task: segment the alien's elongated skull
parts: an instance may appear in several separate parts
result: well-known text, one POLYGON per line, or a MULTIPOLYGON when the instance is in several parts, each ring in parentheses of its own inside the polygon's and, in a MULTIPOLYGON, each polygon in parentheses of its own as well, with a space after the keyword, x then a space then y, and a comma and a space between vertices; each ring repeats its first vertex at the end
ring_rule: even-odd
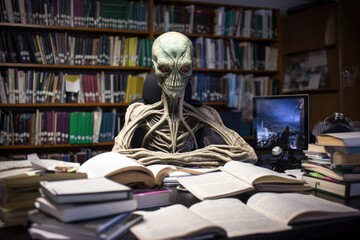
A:
POLYGON ((191 41, 183 34, 176 32, 168 32, 161 35, 154 41, 152 49, 152 61, 155 72, 159 79, 159 85, 167 96, 171 98, 180 98, 184 93, 188 80, 192 73, 193 67, 193 46, 191 41))

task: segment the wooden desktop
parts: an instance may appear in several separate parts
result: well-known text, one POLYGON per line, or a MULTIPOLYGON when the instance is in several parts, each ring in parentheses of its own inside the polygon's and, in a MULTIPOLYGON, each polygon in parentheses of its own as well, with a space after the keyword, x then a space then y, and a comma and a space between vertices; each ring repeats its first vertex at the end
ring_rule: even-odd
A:
MULTIPOLYGON (((335 220, 316 222, 294 226, 291 230, 268 234, 259 234, 236 238, 237 239, 321 239, 325 238, 338 239, 344 239, 347 237, 352 237, 358 235, 360 232, 360 217, 355 218, 333 219, 335 220)), ((0 228, 0 235, 2 239, 10 239, 15 240, 32 239, 29 234, 26 226, 17 226, 15 227, 0 228)), ((170 198, 172 204, 182 204, 188 207, 199 201, 197 198, 187 191, 179 190, 175 187, 170 187, 172 191, 170 198)), ((326 199, 337 202, 342 202, 345 204, 355 208, 360 209, 360 198, 356 198, 345 200, 325 194, 316 192, 311 192, 313 194, 326 199)), ((235 197, 245 202, 246 202, 250 195, 248 194, 242 194, 235 197)), ((129 232, 120 239, 137 239, 129 232)))

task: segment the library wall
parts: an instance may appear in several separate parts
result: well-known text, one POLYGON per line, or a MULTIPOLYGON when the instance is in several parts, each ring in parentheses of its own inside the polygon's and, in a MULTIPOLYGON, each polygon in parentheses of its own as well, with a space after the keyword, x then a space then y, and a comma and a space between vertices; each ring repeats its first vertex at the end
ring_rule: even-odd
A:
POLYGON ((146 1, 122 1, 118 3, 111 1, 96 2, 90 1, 65 1, 61 6, 59 1, 54 1, 54 6, 41 6, 37 0, 16 2, 6 1, 7 4, 1 5, 0 24, 1 28, 0 55, 0 116, 1 126, 0 147, 2 154, 20 158, 32 152, 45 153, 60 153, 57 158, 61 158, 65 151, 68 158, 74 158, 76 152, 80 152, 88 158, 93 151, 109 151, 113 144, 113 139, 121 128, 127 106, 132 100, 141 98, 142 84, 147 75, 151 70, 151 48, 153 40, 163 32, 176 31, 184 33, 193 41, 194 49, 195 68, 191 80, 193 88, 192 97, 219 110, 226 124, 251 142, 251 96, 256 95, 279 94, 279 60, 278 56, 279 22, 279 11, 275 9, 244 6, 195 2, 150 0, 146 1), (242 104, 247 95, 248 102, 242 104))

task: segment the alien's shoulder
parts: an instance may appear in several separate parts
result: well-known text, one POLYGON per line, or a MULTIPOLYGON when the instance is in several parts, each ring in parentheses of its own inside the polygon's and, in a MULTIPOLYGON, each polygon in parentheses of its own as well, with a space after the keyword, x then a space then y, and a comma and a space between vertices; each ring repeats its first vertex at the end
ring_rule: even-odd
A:
POLYGON ((218 111, 217 111, 212 107, 207 105, 203 105, 197 108, 198 110, 199 111, 207 116, 209 119, 218 121, 220 120, 221 122, 221 119, 219 115, 218 111))
POLYGON ((131 118, 137 117, 143 114, 149 107, 149 106, 145 104, 140 102, 136 102, 129 105, 126 111, 126 114, 131 118))

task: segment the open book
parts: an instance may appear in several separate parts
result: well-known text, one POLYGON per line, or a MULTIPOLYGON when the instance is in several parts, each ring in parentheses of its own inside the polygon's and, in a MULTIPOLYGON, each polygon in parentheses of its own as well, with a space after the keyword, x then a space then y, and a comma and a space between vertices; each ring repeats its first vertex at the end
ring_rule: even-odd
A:
POLYGON ((205 200, 195 204, 188 208, 182 205, 173 205, 150 212, 137 212, 144 215, 144 221, 131 228, 131 232, 139 239, 147 240, 148 239, 175 239, 189 237, 209 235, 221 236, 230 238, 255 234, 275 232, 287 230, 294 224, 344 217, 356 216, 360 216, 359 210, 313 196, 299 193, 257 193, 250 197, 246 204, 235 198, 225 198, 213 200, 205 200))
MULTIPOLYGON (((105 177, 125 185, 145 185, 146 187, 153 188, 162 185, 163 179, 173 172, 180 171, 192 174, 201 174, 205 172, 201 169, 177 167, 177 166, 161 164, 156 164, 148 166, 144 166, 136 161, 116 152, 106 152, 97 155, 89 159, 81 165, 77 172, 86 173, 89 178, 105 177)), ((218 170, 215 168, 207 170, 211 171, 218 170)))
POLYGON ((245 163, 236 161, 231 161, 219 168, 223 171, 207 173, 202 175, 181 177, 178 178, 179 183, 188 190, 195 196, 201 200, 207 199, 211 199, 234 195, 254 190, 263 191, 289 192, 310 190, 313 189, 302 180, 261 167, 249 163, 245 163))

